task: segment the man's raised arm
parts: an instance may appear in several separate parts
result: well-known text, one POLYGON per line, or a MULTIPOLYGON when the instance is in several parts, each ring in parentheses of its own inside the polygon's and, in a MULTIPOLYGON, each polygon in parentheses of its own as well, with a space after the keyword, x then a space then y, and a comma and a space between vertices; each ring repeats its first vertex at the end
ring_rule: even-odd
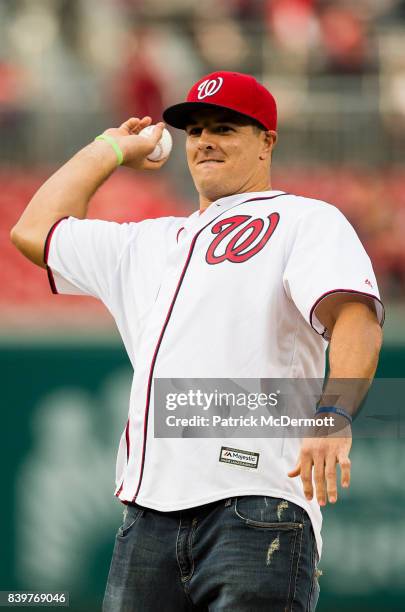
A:
MULTIPOLYGON (((86 217, 90 199, 105 180, 111 175, 118 165, 118 156, 112 145, 104 140, 97 140, 84 147, 47 180, 35 194, 17 223, 11 231, 11 241, 32 262, 42 267, 46 267, 43 257, 45 240, 50 229, 55 222, 64 217, 71 216, 82 219, 86 217)), ((152 135, 148 137, 137 136, 140 130, 151 124, 151 117, 145 117, 142 119, 132 118, 123 123, 120 127, 106 130, 104 134, 113 138, 122 153, 123 160, 122 165, 136 169, 158 169, 164 164, 167 158, 156 162, 147 159, 147 155, 153 151, 162 134, 164 123, 158 123, 152 135)))

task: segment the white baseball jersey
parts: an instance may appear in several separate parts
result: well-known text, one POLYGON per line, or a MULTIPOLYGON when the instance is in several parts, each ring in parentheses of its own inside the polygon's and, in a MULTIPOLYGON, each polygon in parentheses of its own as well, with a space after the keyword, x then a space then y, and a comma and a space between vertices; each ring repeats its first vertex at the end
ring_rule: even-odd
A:
POLYGON ((114 317, 134 369, 128 421, 119 444, 116 474, 116 495, 123 501, 133 501, 162 512, 184 509, 235 496, 262 495, 285 498, 303 507, 311 518, 320 556, 322 544, 320 533, 322 517, 317 500, 306 501, 300 478, 289 479, 287 474, 297 463, 301 441, 296 438, 201 438, 195 439, 153 438, 153 378, 324 378, 327 332, 314 314, 315 306, 327 295, 336 292, 358 293, 373 297, 378 319, 382 325, 384 313, 371 263, 354 230, 338 209, 326 203, 277 191, 268 191, 227 196, 216 201, 201 215, 198 210, 186 218, 171 217, 121 224, 97 220, 80 220, 70 217, 57 223, 49 234, 45 250, 53 292, 89 295, 102 300, 114 317), (251 451, 261 456, 256 470, 218 460, 222 446, 251 451))

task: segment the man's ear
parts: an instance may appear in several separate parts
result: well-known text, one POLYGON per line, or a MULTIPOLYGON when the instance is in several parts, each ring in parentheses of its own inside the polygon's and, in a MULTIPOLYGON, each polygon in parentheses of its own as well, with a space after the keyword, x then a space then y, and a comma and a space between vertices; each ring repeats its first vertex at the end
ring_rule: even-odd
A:
POLYGON ((263 153, 258 157, 264 160, 268 158, 269 154, 271 156, 272 151, 276 145, 278 138, 277 132, 273 130, 262 131, 263 137, 263 153))

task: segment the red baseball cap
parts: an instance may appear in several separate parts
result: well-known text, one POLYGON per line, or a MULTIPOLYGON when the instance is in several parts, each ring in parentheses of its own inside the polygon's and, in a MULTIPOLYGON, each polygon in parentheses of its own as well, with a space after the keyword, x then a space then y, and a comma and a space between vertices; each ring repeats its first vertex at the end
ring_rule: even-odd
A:
POLYGON ((165 122, 174 127, 181 129, 185 129, 190 120, 191 113, 202 108, 225 108, 239 113, 255 120, 268 130, 276 130, 277 122, 277 109, 276 102, 272 94, 252 76, 236 72, 218 71, 205 76, 193 85, 188 94, 185 102, 171 106, 163 112, 163 118, 165 122))

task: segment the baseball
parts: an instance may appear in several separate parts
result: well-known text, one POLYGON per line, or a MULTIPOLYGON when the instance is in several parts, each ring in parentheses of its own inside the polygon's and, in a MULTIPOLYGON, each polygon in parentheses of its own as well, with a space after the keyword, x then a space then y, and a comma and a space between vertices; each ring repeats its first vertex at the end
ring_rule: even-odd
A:
MULTIPOLYGON (((150 161, 160 161, 160 160, 168 157, 171 151, 173 142, 170 132, 165 128, 164 128, 161 139, 160 139, 155 148, 147 157, 150 161)), ((148 137, 152 132, 155 126, 151 125, 146 127, 140 131, 139 135, 148 137)))

